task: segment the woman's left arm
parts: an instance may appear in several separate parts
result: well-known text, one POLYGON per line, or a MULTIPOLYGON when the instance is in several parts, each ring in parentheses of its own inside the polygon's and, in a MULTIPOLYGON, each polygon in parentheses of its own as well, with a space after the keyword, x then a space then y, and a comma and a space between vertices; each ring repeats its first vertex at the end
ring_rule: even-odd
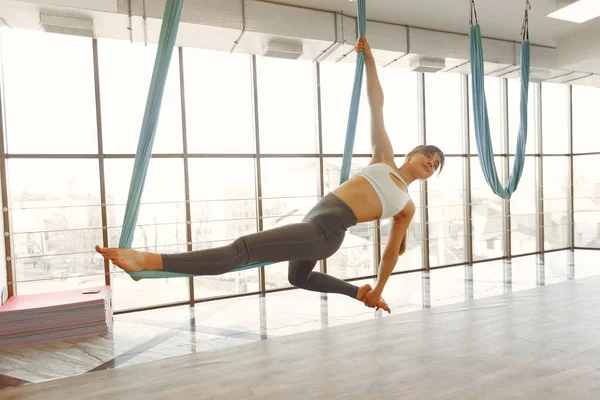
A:
POLYGON ((375 288, 365 297, 366 305, 372 306, 377 304, 387 282, 397 263, 408 227, 414 215, 416 209, 414 204, 411 200, 404 209, 393 218, 388 241, 384 250, 379 267, 377 283, 375 288))

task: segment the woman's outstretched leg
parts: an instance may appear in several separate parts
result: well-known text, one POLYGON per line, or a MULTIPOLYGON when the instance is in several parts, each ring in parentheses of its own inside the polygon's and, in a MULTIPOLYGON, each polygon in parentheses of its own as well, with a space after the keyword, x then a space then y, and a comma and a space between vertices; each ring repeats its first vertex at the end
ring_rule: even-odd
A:
POLYGON ((164 271, 204 275, 217 275, 230 272, 241 266, 256 262, 278 262, 308 258, 323 259, 330 256, 336 252, 342 243, 345 229, 340 223, 322 229, 315 221, 310 221, 292 224, 242 236, 228 245, 216 248, 176 254, 163 254, 164 271))
POLYGON ((324 259, 334 254, 342 244, 347 229, 356 224, 356 218, 352 210, 340 199, 330 193, 323 198, 308 214, 301 222, 243 236, 235 240, 231 244, 215 248, 174 254, 158 254, 125 249, 108 249, 96 248, 105 258, 110 259, 113 263, 129 272, 134 272, 146 269, 185 273, 195 275, 217 275, 227 273, 241 266, 256 262, 277 262, 295 260, 317 260, 324 259))
POLYGON ((335 253, 342 243, 346 228, 340 222, 329 224, 322 229, 322 224, 312 221, 306 221, 243 236, 235 240, 231 244, 215 248, 172 254, 159 254, 126 249, 104 249, 97 246, 96 250, 116 265, 129 272, 133 272, 147 269, 160 270, 198 275, 218 275, 230 272, 239 267, 254 262, 277 262, 309 258, 324 259, 335 253))

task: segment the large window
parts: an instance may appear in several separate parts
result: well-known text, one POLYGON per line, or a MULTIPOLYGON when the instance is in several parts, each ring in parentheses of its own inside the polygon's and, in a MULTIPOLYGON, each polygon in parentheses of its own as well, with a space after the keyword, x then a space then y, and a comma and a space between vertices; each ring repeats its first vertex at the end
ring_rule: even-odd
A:
MULTIPOLYGON (((569 161, 567 157, 547 157, 542 158, 543 166, 543 187, 542 191, 544 211, 544 250, 550 250, 567 247, 569 229, 568 200, 570 193, 568 182, 569 161)), ((557 84, 542 83, 542 146, 543 154, 569 154, 569 86, 557 84)))
MULTIPOLYGON (((176 251, 181 245, 186 243, 185 231, 185 206, 183 164, 182 159, 164 159, 154 158, 150 161, 137 221, 135 238, 132 247, 155 251, 166 247, 176 251)), ((109 244, 113 246, 117 245, 120 236, 129 190, 134 159, 110 159, 105 161, 105 167, 107 214, 109 237, 109 244)))
MULTIPOLYGON (((188 48, 183 52, 188 153, 255 153, 254 136, 251 67, 251 56, 188 48)), ((190 158, 189 163, 192 250, 208 249, 228 245, 237 238, 257 231, 257 214, 255 160, 248 158, 190 158)), ((258 268, 224 274, 194 277, 195 293, 197 299, 259 291, 258 268)))
POLYGON ((445 154, 459 154, 463 152, 462 115, 462 104, 461 75, 457 74, 425 74, 425 105, 426 127, 426 136, 427 144, 437 145, 445 154))
MULTIPOLYGON (((187 141, 189 153, 255 153, 251 81, 251 69, 250 56, 197 49, 185 48, 183 61, 185 86, 187 141)), ((279 131, 282 136, 290 133, 279 131)))
POLYGON ((569 89, 568 85, 546 83, 542 83, 542 149, 544 154, 567 154, 569 151, 569 102, 568 93, 569 89))
POLYGON ((465 261, 465 243, 464 208, 465 194, 461 179, 456 179, 463 176, 463 159, 457 158, 446 158, 444 169, 438 178, 436 174, 428 180, 429 243, 430 260, 431 266, 436 266, 461 263, 465 261))
MULTIPOLYGON (((412 72, 394 68, 384 68, 380 66, 377 71, 384 94, 384 111, 385 125, 395 154, 405 154, 419 144, 418 127, 418 111, 417 74, 412 72)), ((321 89, 322 122, 323 138, 323 152, 329 154, 342 154, 344 147, 355 68, 352 63, 333 63, 327 62, 320 64, 321 77, 320 81, 321 89)), ((370 115, 365 81, 362 88, 354 150, 358 154, 371 154, 370 115)))
MULTIPOLYGON (((160 253, 172 253, 186 250, 186 231, 183 163, 182 159, 165 159, 153 158, 150 162, 140 206, 132 246, 135 249, 160 253)), ((126 309, 185 300, 187 296, 187 280, 181 278, 171 279, 146 279, 135 282, 118 267, 111 266, 115 305, 115 309, 126 309), (145 291, 147 295, 139 296, 140 291, 145 291)), ((118 247, 129 189, 134 160, 129 159, 106 159, 105 164, 106 194, 109 246, 118 247)))
MULTIPOLYGON (((350 63, 337 63, 325 62, 320 64, 321 111, 323 152, 327 154, 343 154, 344 147, 354 74, 355 66, 350 63)), ((367 102, 361 102, 362 107, 359 107, 357 122, 357 132, 354 147, 354 153, 365 154, 371 154, 370 131, 370 116, 367 102)), ((367 100, 366 85, 362 85, 361 100, 367 100)))
MULTIPOLYGON (((100 92, 102 119, 103 149, 105 153, 132 154, 136 152, 156 54, 157 45, 131 44, 125 41, 103 39, 98 41, 100 92)), ((134 235, 133 248, 160 253, 180 252, 187 249, 183 160, 153 158, 150 162, 134 235)), ((114 265, 111 270, 116 309, 124 309, 187 300, 187 280, 181 278, 173 279, 150 279, 136 282, 114 265), (146 296, 139 296, 139 290, 146 292, 146 296)), ((179 63, 177 52, 174 52, 171 60, 152 152, 156 153, 181 153, 183 149, 179 63)), ((105 170, 109 245, 116 246, 120 237, 134 159, 105 159, 105 170)))
POLYGON ((19 294, 75 289, 81 285, 104 285, 104 268, 101 259, 94 256, 94 246, 102 243, 101 217, 98 161, 94 160, 10 159, 7 165, 7 177, 9 189, 10 216, 12 225, 13 257, 17 282, 31 282, 27 284, 19 284, 19 294), (79 277, 69 281, 68 277, 79 277))
POLYGON ((597 171, 600 160, 600 155, 574 156, 574 202, 575 236, 575 246, 594 248, 600 248, 600 177, 593 171, 597 171))
MULTIPOLYGON (((338 187, 355 69, 354 63, 296 61, 196 49, 183 49, 183 73, 180 77, 179 50, 173 53, 154 144, 132 247, 157 253, 177 253, 225 246, 241 236, 300 222, 322 197, 338 187), (319 121, 322 129, 322 150, 318 145, 319 121)), ((102 212, 106 210, 108 246, 118 246, 132 173, 157 47, 106 39, 98 40, 99 106, 96 102, 93 43, 90 39, 13 29, 2 32, 2 55, 7 157, 8 215, 11 228, 11 254, 20 295, 104 285, 104 261, 93 249, 103 242, 102 212), (105 158, 98 152, 99 132, 105 158), (106 205, 99 198, 104 189, 106 205)), ((475 262, 504 256, 504 238, 511 234, 512 256, 537 251, 538 221, 536 197, 542 185, 544 216, 545 250, 565 248, 569 243, 569 109, 569 86, 554 84, 529 84, 527 157, 520 184, 510 201, 511 232, 505 232, 504 200, 492 192, 483 175, 477 154, 473 120, 472 94, 469 89, 470 148, 465 149, 464 77, 453 74, 424 74, 424 110, 419 103, 419 74, 396 67, 377 67, 384 94, 385 125, 396 154, 405 154, 419 144, 419 120, 425 119, 426 143, 439 146, 448 156, 443 172, 427 181, 427 213, 423 213, 425 183, 415 181, 408 190, 417 210, 407 232, 406 253, 399 258, 394 272, 423 269, 423 250, 428 250, 430 267, 466 262, 465 241, 471 239, 475 262), (471 196, 464 191, 466 157, 470 157, 471 196), (542 157, 543 182, 537 182, 538 157, 542 157), (471 198, 471 221, 464 216, 467 197, 471 198), (471 224, 472 236, 465 238, 465 223, 471 224), (539 128, 543 140, 535 145, 539 128), (423 239, 426 222, 429 237, 423 239)), ((435 270, 423 279, 421 272, 402 276, 410 284, 400 287, 402 305, 439 304, 470 296, 481 297, 533 284, 539 271, 529 257, 513 263, 503 261, 478 263, 472 267, 473 285, 465 287, 465 267, 435 270)), ((189 283, 193 283, 196 300, 261 291, 258 268, 218 275, 134 281, 118 267, 110 268, 116 310, 123 310, 189 301, 189 283)), ((503 185, 512 169, 520 120, 520 81, 485 77, 487 109, 498 177, 503 185), (503 134, 508 132, 508 148, 503 148, 503 134)), ((327 260, 327 272, 344 280, 377 274, 378 259, 389 239, 390 219, 358 224, 348 230, 341 248, 327 260)), ((574 180, 575 246, 600 249, 600 180, 596 173, 600 155, 575 155, 574 180)), ((600 152, 593 135, 599 119, 593 106, 600 101, 600 89, 575 86, 573 92, 574 153, 600 152)), ((368 165, 371 152, 370 116, 365 80, 362 90, 351 175, 368 165)), ((288 288, 288 262, 265 266, 265 290, 288 288)), ((303 317, 313 319, 321 313, 317 307, 303 317)), ((351 300, 336 298, 332 310, 351 300)), ((319 298, 303 292, 309 302, 319 298)))
MULTIPOLYGON (((298 222, 306 215, 319 199, 319 163, 317 158, 266 158, 261 160, 261 178, 263 202, 263 229, 269 229, 298 222)), ((284 262, 269 266, 266 270, 267 284, 269 289, 289 286, 287 271, 288 263, 284 262)))
MULTIPOLYGON (((98 41, 100 90, 100 95, 102 118, 103 148, 105 153, 132 154, 136 152, 153 69, 157 46, 150 43, 147 48, 142 44, 116 40, 103 39, 98 41)), ((153 146, 153 153, 181 153, 183 149, 180 84, 177 52, 174 52, 171 60, 158 122, 156 135, 153 146)))
MULTIPOLYGON (((384 95, 384 123, 395 154, 406 154, 419 144, 419 136, 418 111, 417 74, 413 72, 390 67, 383 68, 379 65, 378 74, 384 95)), ((357 136, 361 135, 370 141, 370 130, 357 130, 357 136)), ((368 97, 361 97, 361 109, 368 110, 368 97)), ((351 87, 351 81, 342 83, 351 87)), ((398 167, 403 160, 397 160, 398 167)), ((347 121, 347 117, 341 120, 341 122, 347 121)))
POLYGON ((90 40, 62 35, 45 34, 29 30, 15 29, 11 30, 5 29, 2 33, 2 42, 4 85, 5 95, 7 142, 6 150, 10 153, 51 153, 55 154, 78 153, 97 153, 98 145, 97 133, 92 44, 90 40))
POLYGON ((543 157, 543 195, 544 217, 544 250, 550 250, 568 247, 569 218, 568 211, 568 197, 570 196, 568 182, 568 157, 543 157))
MULTIPOLYGON (((257 208, 255 192, 255 176, 254 169, 255 161, 251 159, 202 159, 189 159, 191 221, 193 250, 207 249, 227 245, 237 238, 257 231, 257 208)), ((259 290, 258 277, 258 268, 213 276, 194 276, 196 298, 202 298, 245 293, 259 290)))
MULTIPOLYGON (((481 167, 477 159, 473 158, 471 161, 471 198, 472 214, 473 256, 474 261, 503 256, 503 200, 495 194, 485 180, 481 167)), ((502 180, 502 157, 495 157, 495 163, 500 179, 502 180)))
MULTIPOLYGON (((456 179, 463 176, 462 158, 446 158, 445 166, 441 175, 434 174, 428 181, 429 242, 428 243, 431 266, 445 265, 464 262, 465 258, 464 245, 464 193, 462 189, 462 179, 456 179)), ((459 154, 463 152, 463 132, 461 76, 457 74, 425 74, 425 98, 426 138, 427 144, 434 144, 447 154, 459 154)))
MULTIPOLYGON (((513 255, 523 254, 536 251, 537 224, 536 203, 536 159, 532 157, 525 157, 523 170, 517 190, 512 194, 510 203, 511 223, 511 251, 513 255)), ((521 80, 508 79, 508 125, 509 131, 508 154, 515 154, 517 146, 517 141, 520 130, 525 127, 521 124, 527 123, 527 131, 526 154, 532 154, 539 153, 539 145, 537 141, 537 114, 538 110, 536 99, 537 93, 534 82, 529 84, 527 111, 527 121, 521 121, 521 80)), ((514 162, 514 157, 509 157, 509 174, 513 174, 514 162)), ((506 181, 501 179, 501 184, 506 185, 506 181)))
POLYGON ((257 76, 260 147, 261 153, 289 153, 312 154, 317 153, 317 138, 315 118, 314 93, 314 68, 312 63, 308 61, 300 61, 286 60, 267 57, 256 57, 257 76))
MULTIPOLYGON (((82 159, 10 159, 7 163, 8 206, 11 227, 12 257, 19 294, 28 294, 72 289, 85 285, 104 285, 103 263, 94 257, 94 244, 102 244, 101 216, 98 161, 82 159)), ((18 29, 2 31, 3 75, 5 96, 6 138, 6 151, 15 154, 88 154, 97 152, 97 135, 92 46, 91 41, 85 39, 18 29)))
POLYGON ((579 86, 573 85, 572 90, 573 114, 573 153, 600 152, 600 141, 597 140, 597 128, 600 124, 600 114, 597 109, 597 104, 600 104, 600 88, 579 86))
MULTIPOLYGON (((526 156, 525 159, 522 174, 517 188, 511 197, 510 203, 511 225, 511 249, 512 255, 516 255, 534 252, 536 251, 537 224, 536 201, 536 179, 537 161, 535 157, 526 156)), ((510 172, 514 166, 514 157, 509 157, 510 172)))

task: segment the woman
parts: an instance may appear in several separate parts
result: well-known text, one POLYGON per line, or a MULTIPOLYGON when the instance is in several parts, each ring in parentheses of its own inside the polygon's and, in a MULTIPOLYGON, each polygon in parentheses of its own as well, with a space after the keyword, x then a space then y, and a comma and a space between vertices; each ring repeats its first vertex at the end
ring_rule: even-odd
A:
POLYGON ((365 37, 356 41, 356 52, 364 51, 366 69, 368 98, 371 112, 371 136, 373 156, 368 166, 320 200, 301 222, 240 237, 227 246, 210 249, 173 254, 161 254, 125 249, 106 249, 96 246, 97 251, 116 265, 129 272, 144 270, 160 270, 198 275, 220 275, 231 271, 240 266, 257 261, 268 262, 289 261, 289 280, 292 285, 312 291, 343 294, 361 301, 369 307, 391 311, 381 296, 384 287, 396 264, 398 257, 405 252, 405 234, 415 212, 415 206, 408 194, 408 185, 416 180, 426 180, 444 164, 444 153, 435 146, 418 146, 409 153, 399 169, 394 162, 394 153, 384 125, 383 114, 384 95, 377 75, 376 65, 369 44, 365 37), (368 284, 359 287, 324 273, 313 271, 317 261, 332 256, 341 246, 347 229, 357 224, 388 217, 393 218, 388 240, 382 256, 375 288, 368 284))

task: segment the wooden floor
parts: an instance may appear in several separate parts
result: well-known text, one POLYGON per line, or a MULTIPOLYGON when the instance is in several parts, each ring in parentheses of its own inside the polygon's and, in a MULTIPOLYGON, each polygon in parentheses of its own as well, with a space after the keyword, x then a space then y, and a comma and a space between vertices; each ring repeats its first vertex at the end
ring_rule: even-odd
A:
POLYGON ((0 391, 1 399, 237 399, 545 399, 600 399, 600 277, 592 277, 474 301, 469 304, 458 304, 267 340, 210 352, 197 353, 134 366, 88 373, 83 375, 0 391))

